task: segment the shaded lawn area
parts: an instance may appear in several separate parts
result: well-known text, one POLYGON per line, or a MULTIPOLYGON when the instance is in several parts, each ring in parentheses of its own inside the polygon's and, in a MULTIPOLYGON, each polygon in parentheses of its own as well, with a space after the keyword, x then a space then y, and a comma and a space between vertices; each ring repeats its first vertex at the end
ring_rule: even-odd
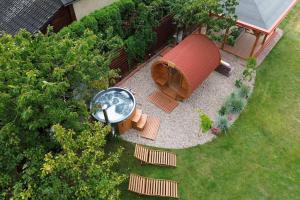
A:
MULTIPOLYGON (((255 90, 246 109, 227 135, 220 136, 211 143, 184 150, 173 150, 178 154, 177 169, 142 165, 133 158, 134 145, 120 140, 109 144, 110 151, 119 146, 123 146, 125 151, 122 157, 119 170, 124 174, 134 173, 155 178, 173 179, 179 182, 179 195, 183 200, 215 199, 300 199, 300 3, 297 7, 282 25, 286 33, 282 39, 258 70, 255 90)), ((121 186, 121 200, 144 199, 159 199, 134 194, 127 191, 128 181, 121 186)))

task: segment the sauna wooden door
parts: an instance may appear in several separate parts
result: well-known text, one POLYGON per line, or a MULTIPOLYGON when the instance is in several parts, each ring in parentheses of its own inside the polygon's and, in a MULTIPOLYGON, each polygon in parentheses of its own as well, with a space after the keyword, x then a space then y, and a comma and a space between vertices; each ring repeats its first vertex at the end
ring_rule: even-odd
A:
POLYGON ((180 89, 181 88, 182 80, 182 76, 178 70, 174 68, 171 68, 170 66, 169 71, 169 81, 168 83, 170 88, 176 91, 180 89))

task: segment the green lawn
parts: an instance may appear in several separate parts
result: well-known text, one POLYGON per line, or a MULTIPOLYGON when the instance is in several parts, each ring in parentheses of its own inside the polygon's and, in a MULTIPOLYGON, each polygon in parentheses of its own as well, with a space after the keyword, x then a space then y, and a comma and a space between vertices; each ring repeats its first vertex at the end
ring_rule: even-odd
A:
MULTIPOLYGON (((155 178, 173 179, 179 181, 180 197, 185 200, 216 199, 273 199, 300 199, 300 4, 282 25, 286 33, 282 39, 258 70, 256 86, 255 90, 246 109, 227 135, 220 136, 212 142, 208 144, 184 150, 176 150, 178 160, 176 169, 151 166, 142 166, 133 157, 133 144, 121 141, 110 144, 111 150, 118 146, 126 147, 120 166, 120 171, 127 174, 131 172, 155 178)), ((121 200, 146 199, 158 199, 139 196, 127 191, 128 182, 121 186, 121 200)))

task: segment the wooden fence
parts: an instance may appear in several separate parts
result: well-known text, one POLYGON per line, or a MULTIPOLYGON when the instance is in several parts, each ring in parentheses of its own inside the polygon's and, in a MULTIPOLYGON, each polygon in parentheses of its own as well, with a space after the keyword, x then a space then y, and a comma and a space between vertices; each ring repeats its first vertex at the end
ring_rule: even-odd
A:
MULTIPOLYGON (((155 30, 157 37, 156 43, 151 47, 149 52, 145 59, 147 59, 161 49, 166 45, 167 45, 168 41, 175 31, 175 26, 173 23, 172 17, 168 16, 162 19, 160 24, 155 30)), ((111 69, 119 69, 121 78, 120 79, 124 78, 127 75, 133 70, 136 68, 134 67, 136 63, 131 66, 129 65, 128 58, 126 51, 124 49, 120 49, 118 53, 120 54, 114 59, 113 60, 110 66, 111 69)))

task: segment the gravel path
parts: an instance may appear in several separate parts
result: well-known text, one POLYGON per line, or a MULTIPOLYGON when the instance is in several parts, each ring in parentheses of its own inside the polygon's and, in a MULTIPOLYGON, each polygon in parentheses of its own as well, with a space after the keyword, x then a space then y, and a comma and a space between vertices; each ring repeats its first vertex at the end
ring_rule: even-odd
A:
POLYGON ((153 116, 159 117, 161 121, 159 132, 156 140, 152 141, 138 136, 138 132, 132 129, 127 133, 121 136, 124 140, 136 143, 163 148, 176 149, 186 148, 206 143, 212 140, 215 136, 211 133, 205 134, 199 133, 199 119, 197 109, 201 109, 213 119, 216 120, 218 111, 224 103, 226 98, 233 92, 235 88, 234 84, 236 79, 240 78, 245 65, 245 61, 238 58, 225 52, 222 52, 222 59, 225 61, 230 63, 234 68, 232 75, 229 77, 224 76, 216 72, 212 73, 193 94, 188 100, 181 102, 177 108, 170 114, 164 112, 148 101, 148 96, 157 88, 151 77, 151 64, 160 57, 157 57, 144 66, 140 71, 136 73, 126 81, 119 86, 129 88, 136 92, 137 107, 142 109, 144 113, 153 116))

